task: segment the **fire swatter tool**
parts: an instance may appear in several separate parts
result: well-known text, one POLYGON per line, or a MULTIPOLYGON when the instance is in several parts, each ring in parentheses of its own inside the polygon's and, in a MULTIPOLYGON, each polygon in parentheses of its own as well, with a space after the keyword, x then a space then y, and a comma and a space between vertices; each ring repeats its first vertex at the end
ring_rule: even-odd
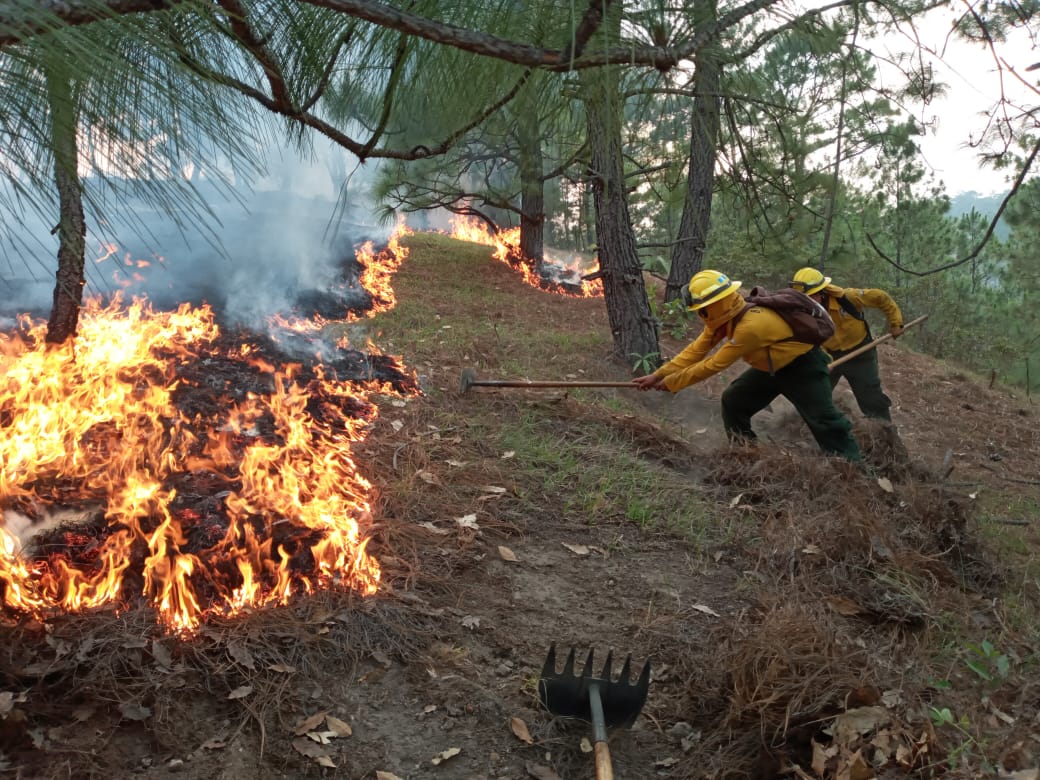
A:
POLYGON ((630 680, 632 661, 630 654, 626 659, 617 680, 612 680, 612 652, 608 653, 606 661, 599 676, 593 674, 594 650, 590 649, 581 674, 575 675, 575 648, 570 649, 562 672, 556 672, 556 647, 554 643, 549 649, 538 685, 540 700, 553 715, 580 719, 592 723, 593 733, 596 780, 613 780, 614 776, 607 738, 607 728, 631 727, 645 703, 649 691, 650 663, 646 661, 634 685, 630 680))
POLYGON ((638 388, 630 382, 626 381, 560 381, 554 380, 544 381, 522 380, 479 380, 474 369, 466 368, 461 372, 460 393, 465 394, 470 388, 475 386, 520 388, 609 387, 636 389, 638 388))

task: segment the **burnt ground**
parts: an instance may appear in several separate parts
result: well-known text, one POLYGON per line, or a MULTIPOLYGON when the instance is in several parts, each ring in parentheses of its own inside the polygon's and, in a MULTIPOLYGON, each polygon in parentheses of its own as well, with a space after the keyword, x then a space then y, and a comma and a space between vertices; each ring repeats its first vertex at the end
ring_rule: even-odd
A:
POLYGON ((1000 773, 1024 779, 1040 762, 1036 610, 1040 442, 1033 399, 914 352, 909 337, 879 350, 902 446, 858 416, 844 387, 838 391, 876 472, 872 477, 818 455, 800 421, 782 401, 760 416, 758 446, 731 450, 722 437, 717 400, 730 375, 673 396, 618 390, 459 389, 459 371, 470 366, 485 378, 625 379, 627 370, 611 362, 602 300, 578 300, 523 286, 510 269, 489 259, 486 249, 435 236, 412 236, 412 255, 395 277, 398 307, 368 324, 372 340, 416 371, 423 394, 376 397, 380 412, 355 458, 373 487, 372 551, 383 567, 382 591, 373 598, 328 592, 232 620, 211 620, 191 639, 165 636, 147 609, 6 621, 0 658, 0 777, 271 778, 586 778, 594 775, 588 724, 552 718, 538 703, 537 680, 549 645, 614 654, 653 666, 649 697, 634 727, 611 732, 610 746, 617 778, 828 777, 970 777, 1000 773))

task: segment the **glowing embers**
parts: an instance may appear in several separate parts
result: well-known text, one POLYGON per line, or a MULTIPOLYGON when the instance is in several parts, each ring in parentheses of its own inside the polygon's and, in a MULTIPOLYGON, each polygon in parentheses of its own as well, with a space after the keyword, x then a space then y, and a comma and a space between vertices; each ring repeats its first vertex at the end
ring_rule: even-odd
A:
POLYGON ((415 392, 414 382, 391 361, 368 365, 365 376, 355 377, 350 361, 312 366, 289 364, 271 344, 222 337, 207 306, 156 313, 140 300, 125 308, 118 299, 108 306, 87 301, 74 345, 55 348, 44 343, 44 326, 23 322, 20 336, 0 335, 0 504, 5 524, 0 530, 0 596, 6 609, 38 615, 124 605, 142 593, 171 631, 191 632, 207 612, 228 615, 324 587, 346 587, 368 595, 376 590, 380 567, 365 551, 369 484, 358 472, 350 450, 378 411, 365 396, 370 389, 415 392), (76 524, 64 522, 72 509, 78 515, 76 524))
POLYGON ((524 257, 519 248, 520 228, 516 227, 492 233, 486 224, 474 217, 454 215, 451 220, 452 229, 449 235, 460 240, 491 246, 494 250, 493 257, 518 271, 526 283, 544 290, 577 297, 602 297, 602 282, 598 279, 587 281, 581 277, 592 268, 586 268, 587 262, 577 256, 567 260, 554 257, 547 250, 540 269, 536 271, 534 261, 524 257))

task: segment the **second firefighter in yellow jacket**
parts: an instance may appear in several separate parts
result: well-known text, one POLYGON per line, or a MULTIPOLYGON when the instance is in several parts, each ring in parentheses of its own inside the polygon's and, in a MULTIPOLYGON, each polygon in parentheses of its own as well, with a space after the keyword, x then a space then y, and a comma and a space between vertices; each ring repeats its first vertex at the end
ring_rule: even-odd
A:
POLYGON ((694 275, 685 291, 687 307, 698 314, 704 326, 701 334, 679 354, 649 375, 632 380, 638 388, 676 392, 722 371, 741 359, 750 366, 727 387, 722 396, 722 419, 727 433, 733 439, 754 439, 751 418, 780 394, 792 403, 810 429, 821 449, 855 462, 861 461, 861 452, 852 434, 850 422, 834 405, 827 367, 827 357, 819 347, 793 340, 793 331, 778 313, 762 307, 747 308, 744 297, 737 292, 741 284, 716 271, 705 270, 694 275))
MULTIPOLYGON (((819 302, 827 309, 836 327, 836 333, 822 346, 836 360, 873 340, 863 312, 865 308, 876 308, 884 314, 891 334, 895 338, 903 333, 903 319, 899 306, 889 294, 879 289, 843 288, 833 284, 831 279, 815 268, 803 267, 796 272, 789 286, 805 293, 819 302)), ((891 400, 882 390, 876 349, 871 349, 831 369, 830 376, 832 388, 844 377, 850 386, 860 409, 865 417, 891 422, 891 400)))

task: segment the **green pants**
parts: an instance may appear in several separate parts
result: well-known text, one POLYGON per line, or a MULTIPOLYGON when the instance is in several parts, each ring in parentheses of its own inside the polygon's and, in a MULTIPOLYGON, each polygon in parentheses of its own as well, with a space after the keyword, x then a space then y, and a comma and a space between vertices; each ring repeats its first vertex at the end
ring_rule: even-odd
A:
POLYGON ((815 348, 773 374, 753 368, 746 370, 731 383, 722 394, 722 416, 725 429, 731 439, 755 439, 751 424, 752 416, 762 410, 780 394, 791 402, 806 423, 820 447, 826 453, 841 456, 852 462, 862 462, 862 456, 856 440, 852 435, 850 422, 834 404, 827 366, 829 360, 821 349, 815 348))
MULTIPOLYGON (((882 390, 876 349, 871 349, 830 371, 830 378, 832 389, 844 377, 850 386, 862 413, 867 417, 891 422, 890 408, 891 400, 882 390)), ((843 353, 837 352, 832 356, 836 359, 841 357, 843 353)))

